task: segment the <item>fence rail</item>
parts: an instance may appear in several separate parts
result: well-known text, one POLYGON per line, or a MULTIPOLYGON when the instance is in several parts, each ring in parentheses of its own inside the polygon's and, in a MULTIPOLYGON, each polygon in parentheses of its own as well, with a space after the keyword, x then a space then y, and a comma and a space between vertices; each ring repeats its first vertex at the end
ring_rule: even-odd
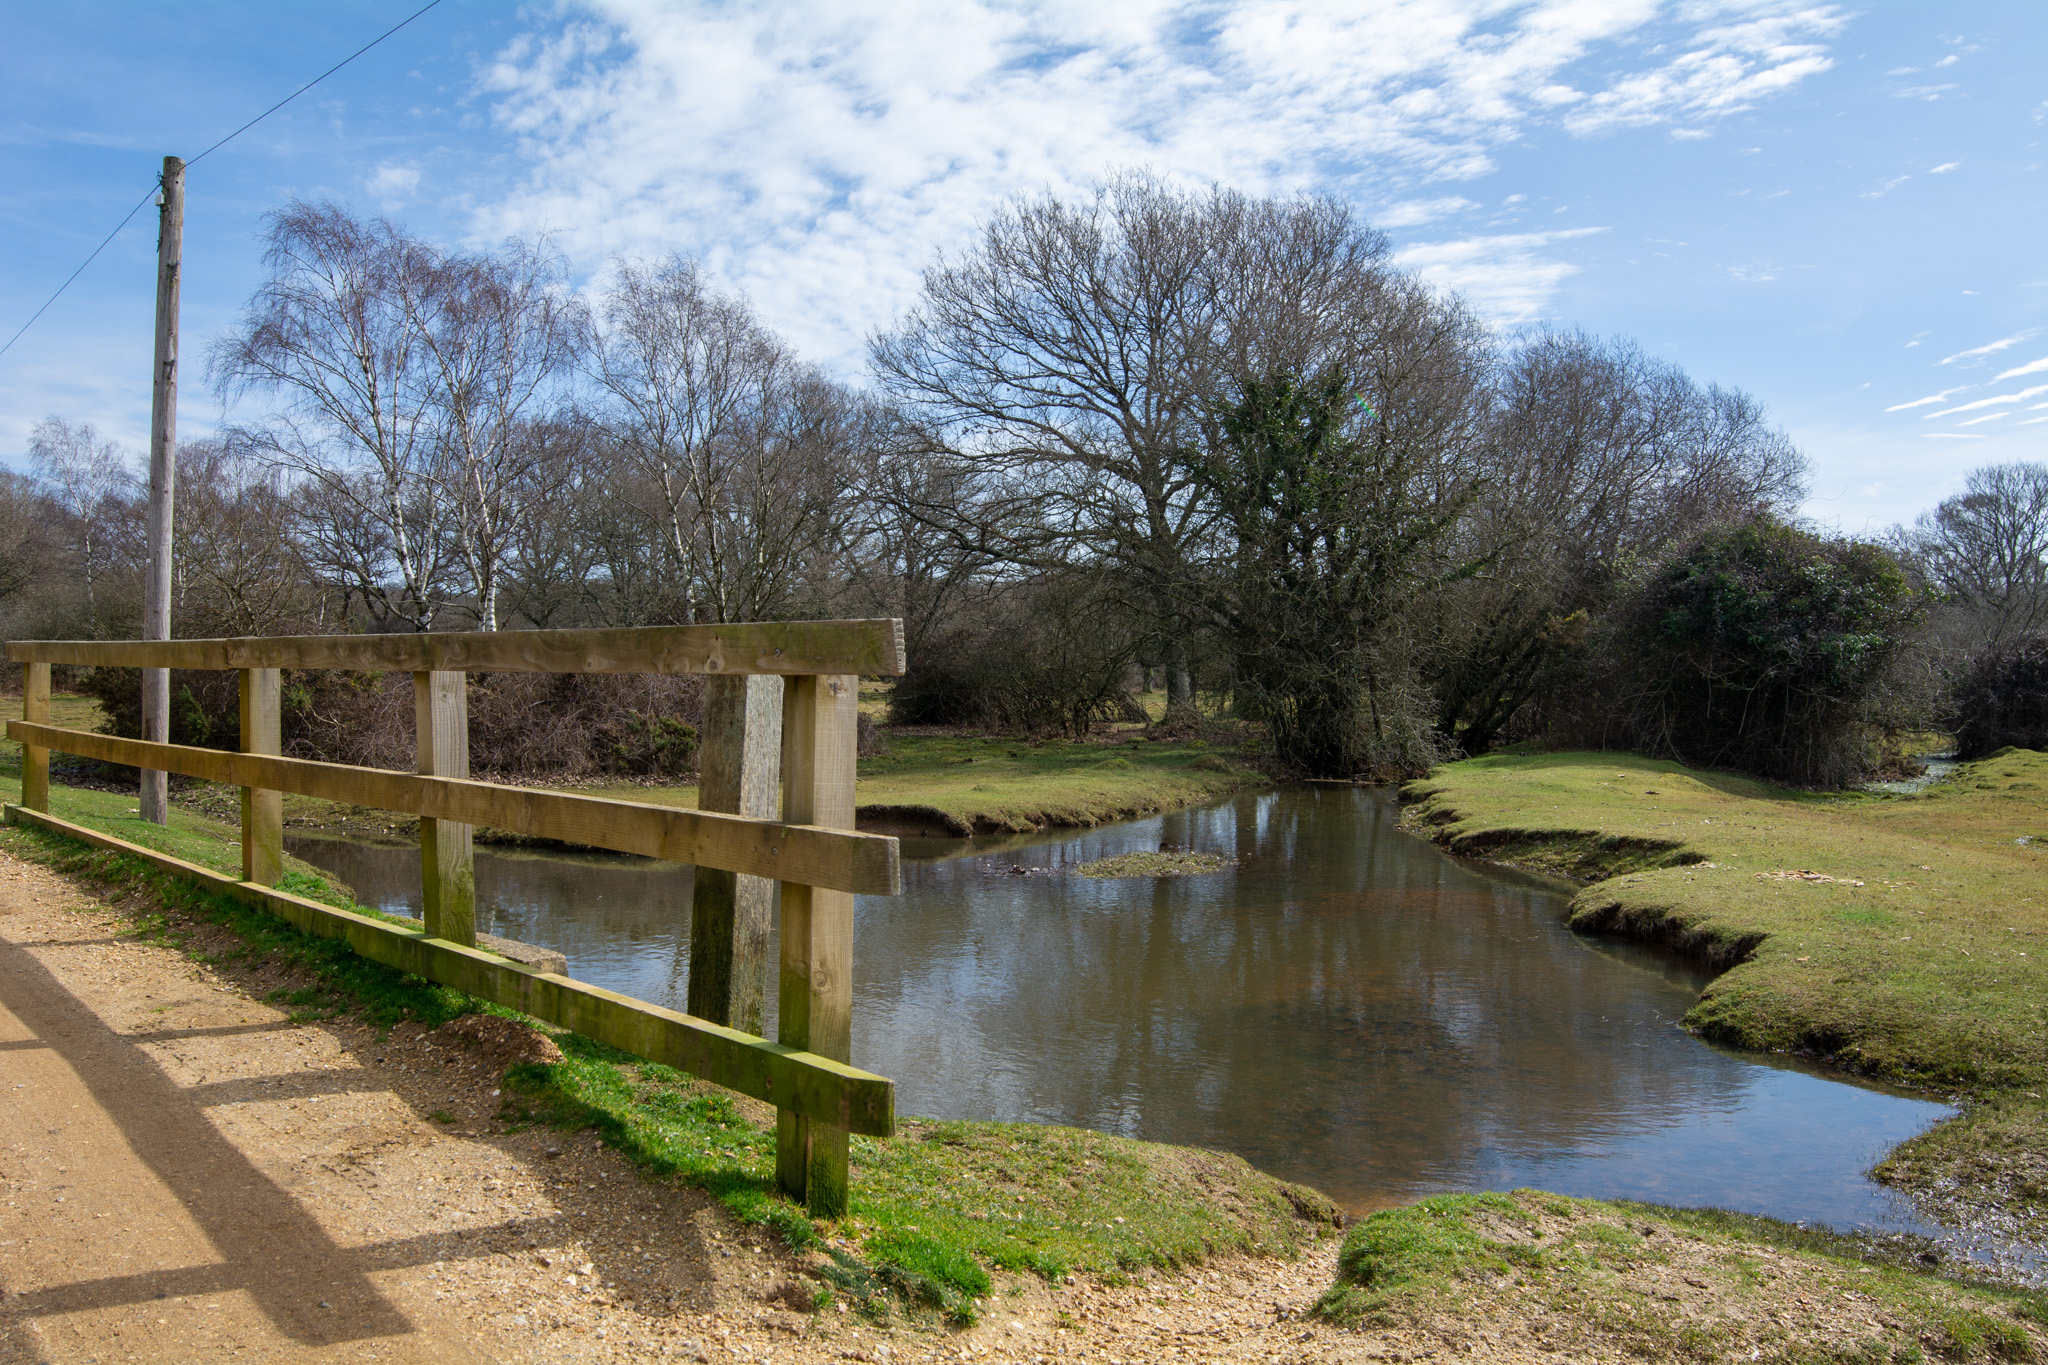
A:
POLYGON ((900 675, 905 669, 901 620, 874 620, 731 624, 636 628, 326 636, 248 637, 161 641, 13 641, 6 645, 10 661, 73 665, 215 670, 272 668, 418 672, 501 672, 832 675, 900 675))
MULTIPOLYGON (((6 817, 130 852, 279 914, 311 932, 346 941, 358 954, 547 1020, 778 1106, 778 1174, 783 1187, 821 1216, 839 1216, 847 1205, 847 1134, 887 1135, 894 1130, 893 1082, 849 1066, 853 894, 897 894, 901 871, 896 840, 853 831, 853 799, 858 675, 903 672, 902 623, 885 620, 556 631, 166 641, 16 641, 6 645, 8 659, 24 664, 23 715, 6 729, 23 747, 22 801, 6 817), (476 947, 470 831, 477 824, 775 881, 782 915, 778 1042, 499 958, 476 947), (782 675, 780 820, 471 781, 467 776, 466 671, 782 675), (57 819, 48 812, 50 750, 228 783, 244 789, 241 881, 57 819), (395 925, 273 890, 282 860, 281 794, 285 791, 420 816, 426 929, 395 925), (52 664, 240 671, 241 753, 135 740, 49 725, 52 664), (281 669, 412 671, 415 681, 419 772, 406 773, 281 757, 281 669)), ((744 737, 711 730, 706 745, 739 744, 744 737)))

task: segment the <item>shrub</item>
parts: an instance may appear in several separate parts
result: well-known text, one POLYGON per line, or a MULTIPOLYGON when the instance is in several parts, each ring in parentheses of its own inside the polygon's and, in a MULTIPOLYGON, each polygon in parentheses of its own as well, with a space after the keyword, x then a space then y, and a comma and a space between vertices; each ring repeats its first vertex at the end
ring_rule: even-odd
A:
POLYGON ((1058 576, 1013 588, 927 637, 893 690, 890 719, 897 724, 976 725, 1025 731, 1084 732, 1091 721, 1120 718, 1125 675, 1139 643, 1122 616, 1087 580, 1058 576))
POLYGON ((1952 724, 1956 734, 1958 756, 1966 760, 1981 759, 2006 746, 2048 750, 2048 633, 2027 635, 2004 646, 1979 652, 1954 692, 1952 724))
POLYGON ((1704 531, 1648 576, 1620 623, 1620 641, 1632 687, 1626 702, 1636 744, 1647 752, 1700 766, 1726 767, 1815 788, 1842 786, 1868 772, 1874 758, 1867 721, 1920 616, 1920 602, 1891 554, 1873 544, 1824 538, 1786 525, 1759 521, 1704 531))
MULTIPOLYGON (((676 778, 694 769, 703 683, 693 675, 471 674, 468 687, 471 771, 508 777, 615 775, 676 778)), ((283 748, 292 757, 409 771, 415 761, 413 684, 409 673, 362 673, 333 670, 291 671, 285 673, 282 692, 283 748)), ((230 750, 239 748, 239 682, 235 671, 172 672, 171 742, 230 750)), ((101 702, 109 734, 140 736, 139 669, 97 668, 82 676, 79 688, 101 702)))

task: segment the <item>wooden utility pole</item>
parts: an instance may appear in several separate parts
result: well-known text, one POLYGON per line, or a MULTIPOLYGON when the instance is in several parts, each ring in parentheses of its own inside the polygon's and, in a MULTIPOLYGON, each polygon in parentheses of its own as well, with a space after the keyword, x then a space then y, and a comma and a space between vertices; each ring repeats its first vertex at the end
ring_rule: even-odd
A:
MULTIPOLYGON (((172 535, 175 485, 178 331, 185 164, 181 158, 167 155, 163 161, 158 251, 159 271, 156 305, 147 544, 148 559, 142 636, 147 640, 169 640, 172 569, 172 535)), ((169 742, 169 669, 142 669, 142 737, 147 741, 169 742)), ((159 824, 167 822, 167 774, 146 769, 141 773, 140 806, 142 819, 159 824)))

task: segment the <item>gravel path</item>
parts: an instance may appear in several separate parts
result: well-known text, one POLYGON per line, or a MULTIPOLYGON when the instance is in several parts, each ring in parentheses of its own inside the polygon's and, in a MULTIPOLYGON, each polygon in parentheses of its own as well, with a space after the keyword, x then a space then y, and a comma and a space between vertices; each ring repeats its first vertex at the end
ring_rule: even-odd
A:
POLYGON ((262 997, 286 979, 200 965, 187 953, 231 946, 220 930, 196 925, 184 951, 126 936, 130 919, 49 870, 0 855, 0 1362, 405 1361, 450 1365, 484 1361, 1286 1361, 1562 1359, 1545 1351, 1526 1356, 1477 1333, 1460 1342, 1333 1330, 1299 1318, 1332 1279, 1334 1245, 1298 1262, 1244 1261, 1123 1286, 1006 1284, 972 1332, 876 1328, 855 1315, 792 1311, 807 1300, 802 1260, 687 1187, 646 1179, 590 1136, 497 1125, 496 1076, 539 1037, 464 1020, 432 1033, 407 1025, 383 1033, 346 1021, 296 1026, 262 997))

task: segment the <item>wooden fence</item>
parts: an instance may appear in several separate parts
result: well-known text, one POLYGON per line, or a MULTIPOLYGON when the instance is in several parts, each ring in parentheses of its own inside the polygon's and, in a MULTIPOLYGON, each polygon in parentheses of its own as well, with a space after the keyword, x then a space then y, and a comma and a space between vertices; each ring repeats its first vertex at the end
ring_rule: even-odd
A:
POLYGON ((778 1106, 778 1181, 821 1218, 846 1211, 848 1133, 888 1136, 894 1128, 893 1082, 849 1066, 853 895, 900 892, 897 841, 853 831, 858 677, 903 672, 901 622, 882 620, 583 630, 113 642, 10 641, 7 658, 25 665, 22 718, 6 728, 23 746, 22 804, 6 806, 6 817, 137 854, 350 945, 358 954, 545 1020, 778 1106), (471 829, 480 824, 516 833, 673 860, 779 882, 781 947, 777 1042, 507 960, 476 947, 471 829), (465 674, 470 671, 783 675, 781 820, 731 815, 469 780, 465 674), (237 881, 49 815, 50 750, 241 786, 243 877, 237 881), (394 924, 274 890, 282 862, 282 795, 286 791, 420 816, 425 928, 394 924), (48 724, 52 664, 240 671, 240 753, 112 737, 48 724), (281 757, 281 670, 290 668, 412 672, 418 733, 417 774, 281 757))

